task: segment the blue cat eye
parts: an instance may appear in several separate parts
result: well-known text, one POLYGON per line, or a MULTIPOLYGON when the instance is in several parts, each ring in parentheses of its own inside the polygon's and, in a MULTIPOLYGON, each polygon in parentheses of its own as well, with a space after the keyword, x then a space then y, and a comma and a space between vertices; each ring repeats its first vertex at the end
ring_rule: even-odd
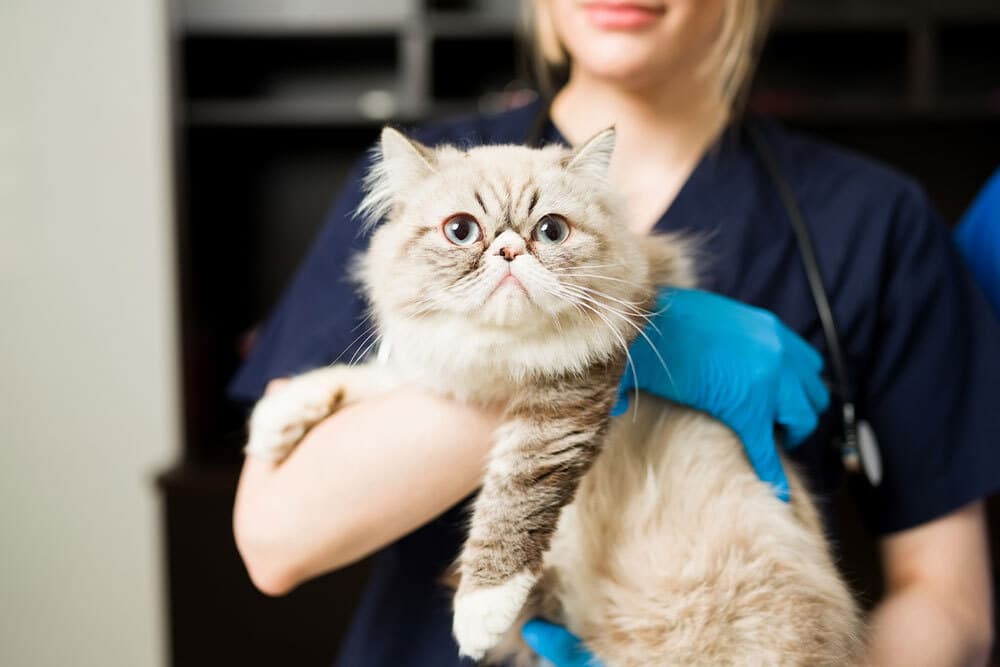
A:
POLYGON ((482 238, 482 231, 477 221, 472 217, 466 214, 457 214, 445 220, 442 227, 445 237, 452 243, 458 246, 468 246, 474 244, 482 238))
POLYGON ((532 237, 538 242, 555 245, 560 244, 566 240, 570 233, 570 227, 567 221, 563 217, 553 214, 548 214, 543 217, 535 227, 532 233, 532 237))

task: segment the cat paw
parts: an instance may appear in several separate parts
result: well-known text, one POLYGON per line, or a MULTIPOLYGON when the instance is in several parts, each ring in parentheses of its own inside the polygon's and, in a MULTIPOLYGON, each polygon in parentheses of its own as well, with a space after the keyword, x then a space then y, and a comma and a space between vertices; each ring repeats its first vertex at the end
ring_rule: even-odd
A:
POLYGON ((479 661, 490 649, 496 646, 513 625, 525 603, 537 579, 535 575, 525 571, 513 577, 505 583, 495 586, 470 588, 460 587, 455 599, 455 608, 453 624, 453 633, 459 645, 459 654, 479 661))
POLYGON ((249 423, 249 438, 245 450, 247 454, 259 459, 275 463, 283 461, 311 427, 335 411, 343 401, 345 392, 343 388, 331 389, 330 384, 306 375, 294 379, 276 391, 267 395, 258 402, 251 415, 249 423))

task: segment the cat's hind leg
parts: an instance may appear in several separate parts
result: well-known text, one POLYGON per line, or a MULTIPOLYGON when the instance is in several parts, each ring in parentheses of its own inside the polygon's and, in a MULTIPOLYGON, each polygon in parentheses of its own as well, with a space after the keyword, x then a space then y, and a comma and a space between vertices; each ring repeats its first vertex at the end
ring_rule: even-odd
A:
POLYGON ((310 428, 343 406, 385 391, 389 385, 387 374, 383 367, 372 364, 355 366, 338 365, 317 369, 291 379, 285 385, 266 395, 256 404, 249 420, 249 438, 244 452, 256 458, 277 463, 287 456, 310 428))

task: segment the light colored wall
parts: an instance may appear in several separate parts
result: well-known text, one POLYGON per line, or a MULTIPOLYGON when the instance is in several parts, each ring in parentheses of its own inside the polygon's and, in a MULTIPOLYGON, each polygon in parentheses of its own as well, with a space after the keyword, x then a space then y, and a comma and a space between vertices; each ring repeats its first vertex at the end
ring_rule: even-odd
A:
POLYGON ((159 502, 152 483, 153 474, 174 459, 179 438, 172 236, 169 188, 163 0, 0 0, 0 542, 0 666, 153 666, 165 663, 165 638, 159 502))

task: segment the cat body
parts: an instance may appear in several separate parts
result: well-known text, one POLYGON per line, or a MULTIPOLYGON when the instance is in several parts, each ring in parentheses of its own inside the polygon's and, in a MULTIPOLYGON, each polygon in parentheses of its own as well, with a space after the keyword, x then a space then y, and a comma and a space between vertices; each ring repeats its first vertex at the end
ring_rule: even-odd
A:
POLYGON ((858 614, 832 563, 807 493, 793 477, 793 504, 782 504, 754 475, 734 434, 708 417, 643 395, 633 413, 612 423, 610 413, 628 357, 627 347, 645 327, 659 286, 691 284, 690 254, 678 238, 634 236, 621 222, 620 208, 606 176, 614 141, 613 129, 601 133, 577 151, 506 146, 430 149, 386 129, 361 211, 372 220, 385 219, 356 267, 381 343, 377 362, 312 370, 261 401, 251 417, 248 454, 281 460, 309 428, 345 403, 362 400, 401 384, 416 384, 455 399, 504 409, 458 566, 454 630, 462 654, 495 662, 520 651, 520 662, 531 661, 517 639, 518 618, 535 613, 563 622, 582 636, 608 666, 676 664, 846 664, 860 647, 858 614))
MULTIPOLYGON (((792 495, 791 503, 782 503, 755 475, 735 434, 718 422, 698 412, 643 394, 629 413, 614 421, 601 455, 582 480, 573 502, 563 510, 537 592, 522 617, 542 616, 565 625, 578 636, 606 667, 705 665, 720 666, 859 665, 864 644, 861 617, 830 556, 818 515, 796 471, 786 464, 792 495)), ((520 654, 519 665, 538 664, 513 633, 491 656, 498 663, 510 654, 520 654)))

